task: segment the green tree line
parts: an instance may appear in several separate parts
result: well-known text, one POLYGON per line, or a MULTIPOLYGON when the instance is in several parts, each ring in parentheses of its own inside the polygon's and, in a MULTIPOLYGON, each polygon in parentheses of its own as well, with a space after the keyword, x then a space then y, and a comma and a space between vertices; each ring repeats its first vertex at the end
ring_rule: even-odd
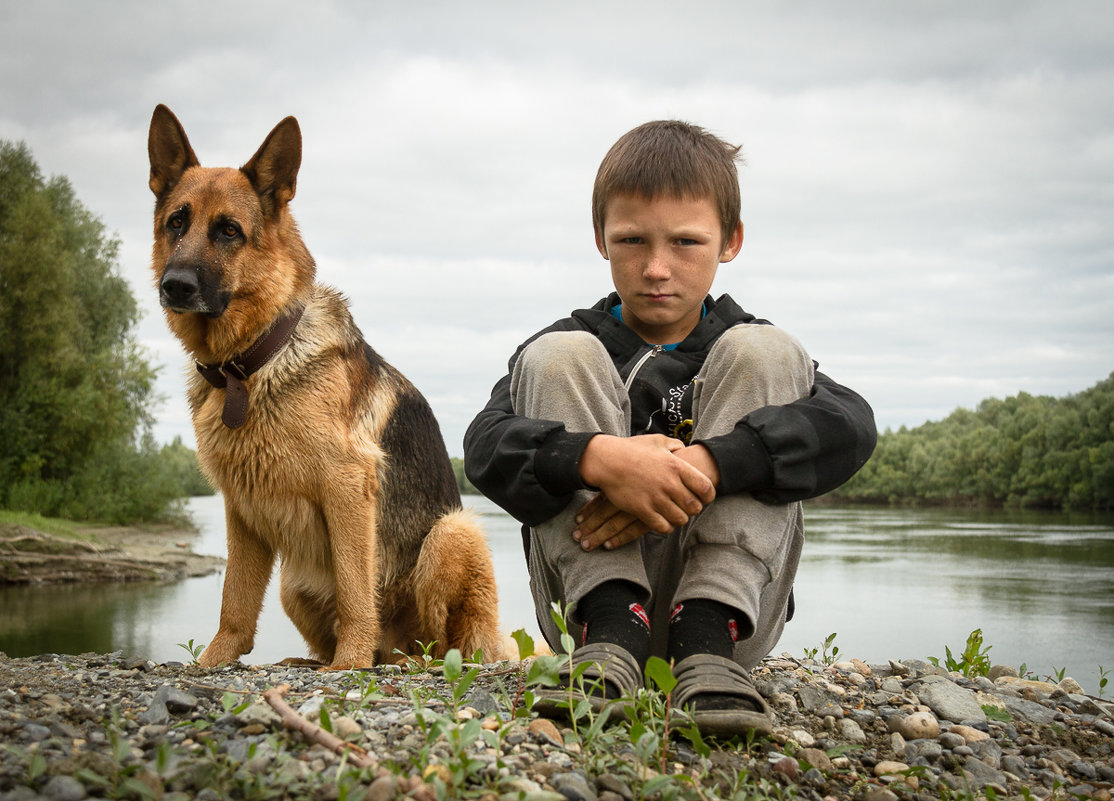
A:
POLYGON ((832 496, 849 501, 895 504, 955 504, 1064 509, 1114 509, 1114 373, 1084 392, 1059 398, 1022 394, 1002 400, 986 399, 974 410, 958 409, 942 421, 926 423, 916 428, 887 431, 880 436, 875 453, 861 471, 832 496))
POLYGON ((82 205, 66 177, 44 178, 27 145, 0 143, 0 507, 74 519, 121 523, 158 519, 166 514, 176 499, 200 488, 194 453, 180 442, 160 446, 151 435, 154 372, 132 334, 139 315, 138 304, 117 268, 118 240, 107 234, 102 223, 82 205))

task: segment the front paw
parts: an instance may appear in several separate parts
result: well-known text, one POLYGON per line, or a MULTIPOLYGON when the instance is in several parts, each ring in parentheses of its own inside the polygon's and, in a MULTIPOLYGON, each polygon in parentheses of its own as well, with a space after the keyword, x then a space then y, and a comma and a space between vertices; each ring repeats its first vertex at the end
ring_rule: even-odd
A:
POLYGON ((199 665, 203 667, 216 667, 224 664, 237 662, 242 653, 245 653, 251 649, 243 650, 239 649, 225 641, 218 635, 203 652, 198 660, 199 665))

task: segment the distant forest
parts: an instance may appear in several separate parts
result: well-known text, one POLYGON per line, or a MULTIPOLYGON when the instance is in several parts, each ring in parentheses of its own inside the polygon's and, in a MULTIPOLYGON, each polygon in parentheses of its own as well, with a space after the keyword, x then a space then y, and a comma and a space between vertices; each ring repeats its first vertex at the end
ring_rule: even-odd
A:
POLYGON ((1114 510, 1114 373, 1084 392, 1060 398, 1022 394, 1004 400, 986 399, 974 410, 959 409, 940 421, 883 433, 873 456, 859 473, 829 497, 836 500, 897 505, 961 505, 1085 510, 1114 510))

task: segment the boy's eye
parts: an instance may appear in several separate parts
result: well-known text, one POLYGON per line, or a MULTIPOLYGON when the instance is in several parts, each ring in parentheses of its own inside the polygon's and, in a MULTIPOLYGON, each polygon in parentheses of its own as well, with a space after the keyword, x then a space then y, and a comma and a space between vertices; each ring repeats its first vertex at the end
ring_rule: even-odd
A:
POLYGON ((695 239, 685 238, 681 238, 677 240, 679 245, 687 247, 697 245, 698 243, 695 239))
POLYGON ((625 237, 620 240, 621 244, 633 245, 640 244, 642 241, 641 237, 632 236, 630 237, 625 237))

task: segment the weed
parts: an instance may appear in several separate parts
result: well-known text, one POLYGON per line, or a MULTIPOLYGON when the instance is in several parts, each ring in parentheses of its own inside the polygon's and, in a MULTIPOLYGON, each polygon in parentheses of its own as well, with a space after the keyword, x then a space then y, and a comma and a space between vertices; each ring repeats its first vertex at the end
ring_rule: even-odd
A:
POLYGON ((820 648, 804 648, 804 654, 805 658, 813 661, 820 652, 822 664, 828 665, 832 664, 836 659, 840 651, 839 647, 833 645, 837 633, 833 632, 824 640, 820 648))
POLYGON ((1099 698, 1103 698, 1105 694, 1105 689, 1108 683, 1108 671, 1101 665, 1099 665, 1099 670, 1098 674, 1099 678, 1098 686, 1099 690, 1099 698))
MULTIPOLYGON (((945 647, 946 656, 945 669, 951 672, 959 672, 966 677, 983 676, 987 675, 991 666, 988 653, 992 646, 983 647, 983 638, 981 629, 975 629, 968 637, 964 650, 961 655, 959 661, 955 659, 949 647, 945 647)), ((939 667, 939 659, 935 657, 928 657, 928 661, 939 667)))
POLYGON ((205 645, 202 643, 195 645, 194 639, 190 638, 187 643, 178 643, 177 646, 187 651, 191 656, 190 664, 196 665, 199 664, 199 658, 204 649, 205 645))
POLYGON ((1053 683, 1059 683, 1064 680, 1066 673, 1066 667, 1058 668, 1054 666, 1051 673, 1046 677, 1053 683))

